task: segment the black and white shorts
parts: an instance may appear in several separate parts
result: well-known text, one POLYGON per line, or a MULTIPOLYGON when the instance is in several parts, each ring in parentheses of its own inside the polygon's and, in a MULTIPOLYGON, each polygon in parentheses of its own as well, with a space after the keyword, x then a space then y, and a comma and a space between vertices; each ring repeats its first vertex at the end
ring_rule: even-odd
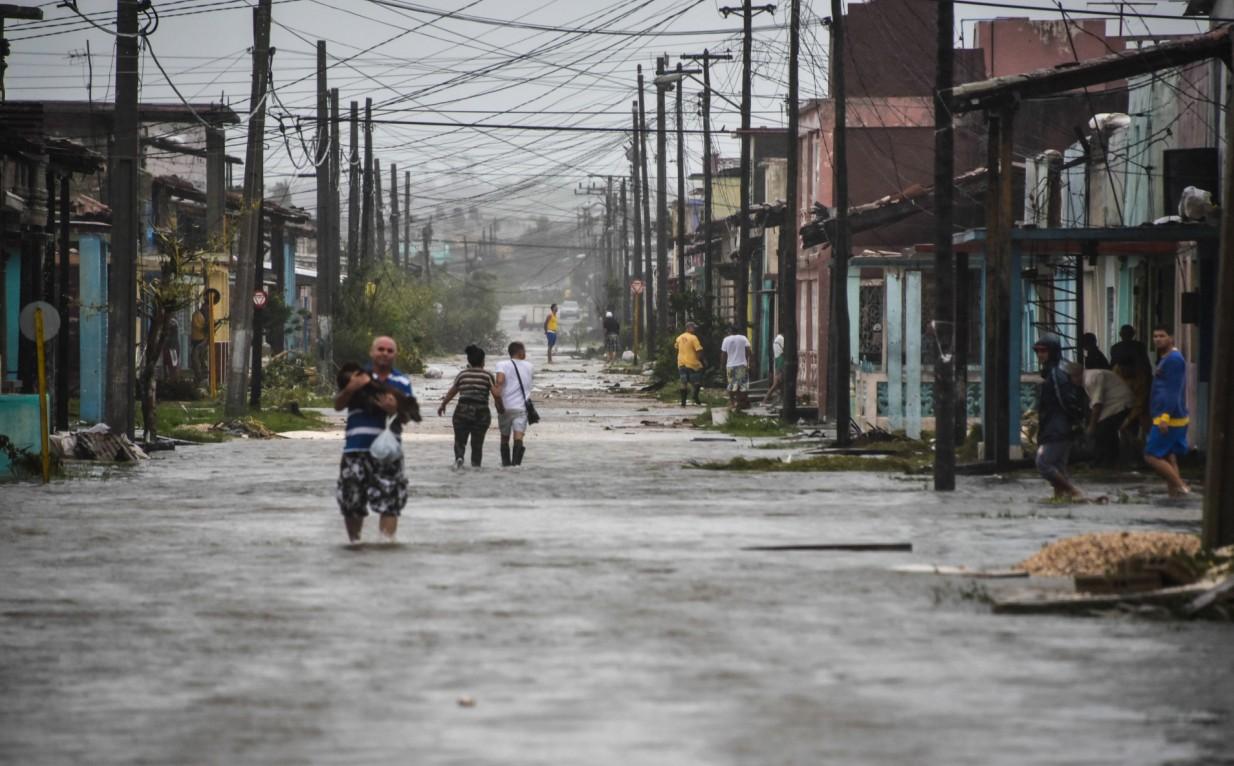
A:
POLYGON ((380 463, 367 452, 343 453, 336 491, 336 499, 343 516, 351 518, 364 518, 370 511, 383 516, 400 516, 408 498, 408 483, 404 474, 402 458, 392 463, 380 463))

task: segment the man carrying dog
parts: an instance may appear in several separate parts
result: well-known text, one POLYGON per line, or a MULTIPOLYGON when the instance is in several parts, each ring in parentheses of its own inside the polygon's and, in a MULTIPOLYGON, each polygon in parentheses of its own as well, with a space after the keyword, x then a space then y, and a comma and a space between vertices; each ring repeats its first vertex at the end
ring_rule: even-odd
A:
MULTIPOLYGON (((398 345, 391 337, 381 336, 374 339, 370 348, 371 365, 366 369, 355 373, 334 398, 334 410, 347 409, 345 441, 336 492, 336 496, 349 539, 353 543, 359 541, 364 521, 370 510, 380 516, 379 529, 384 538, 390 541, 394 539, 401 512, 407 501, 407 484, 401 455, 394 461, 383 463, 370 455, 370 446, 386 427, 389 416, 397 415, 398 404, 394 395, 388 392, 374 396, 372 409, 352 406, 353 395, 374 380, 393 388, 410 397, 414 396, 410 377, 393 367, 398 345)), ((401 426, 396 416, 388 427, 401 441, 401 426)))

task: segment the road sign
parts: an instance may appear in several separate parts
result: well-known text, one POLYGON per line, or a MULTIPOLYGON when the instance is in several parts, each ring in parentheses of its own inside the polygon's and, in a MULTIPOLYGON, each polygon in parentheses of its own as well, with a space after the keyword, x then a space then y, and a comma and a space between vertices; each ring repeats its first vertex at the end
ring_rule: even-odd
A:
POLYGON ((54 338, 57 334, 61 323, 61 319, 56 309, 49 303, 42 301, 35 301, 26 305, 22 310, 19 317, 19 325, 22 335, 32 341, 36 341, 35 314, 35 308, 42 308, 44 341, 54 338))
POLYGON ((255 308, 260 309, 266 305, 268 300, 268 293, 263 290, 255 290, 252 298, 255 308))
POLYGON ((642 293, 644 289, 644 284, 642 280, 636 279, 631 281, 630 285, 630 289, 631 293, 637 295, 642 293))

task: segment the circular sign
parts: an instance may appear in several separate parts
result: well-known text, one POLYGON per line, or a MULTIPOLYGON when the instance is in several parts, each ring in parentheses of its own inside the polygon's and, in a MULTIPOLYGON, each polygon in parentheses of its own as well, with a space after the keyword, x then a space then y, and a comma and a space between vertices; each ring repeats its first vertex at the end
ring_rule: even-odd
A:
POLYGON ((644 285, 642 281, 637 279, 631 281, 630 285, 630 289, 633 294, 639 294, 643 293, 644 285))
POLYGON ((36 307, 42 310, 44 341, 50 340, 56 336, 59 330, 61 321, 58 311, 49 303, 42 301, 35 301, 28 304, 22 309, 19 319, 19 325, 22 335, 31 341, 35 341, 35 321, 34 314, 36 307))
POLYGON ((268 298, 268 293, 260 289, 254 291, 252 299, 254 305, 257 309, 261 309, 267 304, 268 298))

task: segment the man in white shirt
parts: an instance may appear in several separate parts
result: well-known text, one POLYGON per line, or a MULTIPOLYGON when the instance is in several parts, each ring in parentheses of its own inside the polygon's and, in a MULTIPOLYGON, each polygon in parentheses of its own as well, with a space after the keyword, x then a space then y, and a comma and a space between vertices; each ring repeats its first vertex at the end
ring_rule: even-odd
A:
POLYGON ((729 410, 749 408, 748 400, 749 380, 748 361, 752 351, 751 345, 747 337, 734 326, 729 328, 729 333, 722 342, 721 351, 722 364, 726 367, 727 390, 729 395, 729 410))
POLYGON ((528 427, 527 404, 532 388, 534 368, 526 359, 526 351, 523 343, 516 341, 509 344, 508 349, 510 359, 499 362, 496 366, 496 385, 501 392, 504 410, 498 417, 501 440, 500 452, 503 466, 517 466, 521 464, 525 451, 523 440, 528 427))
POLYGON ((1086 431, 1094 440, 1094 455, 1097 465, 1104 467, 1117 467, 1120 455, 1120 432, 1130 410, 1133 400, 1132 390, 1118 374, 1106 369, 1088 369, 1083 372, 1083 384, 1090 401, 1090 415, 1086 431))
POLYGON ((780 392, 783 384, 784 350, 785 342, 783 334, 777 334, 773 341, 773 373, 772 382, 763 401, 764 405, 768 404, 776 393, 780 392))

